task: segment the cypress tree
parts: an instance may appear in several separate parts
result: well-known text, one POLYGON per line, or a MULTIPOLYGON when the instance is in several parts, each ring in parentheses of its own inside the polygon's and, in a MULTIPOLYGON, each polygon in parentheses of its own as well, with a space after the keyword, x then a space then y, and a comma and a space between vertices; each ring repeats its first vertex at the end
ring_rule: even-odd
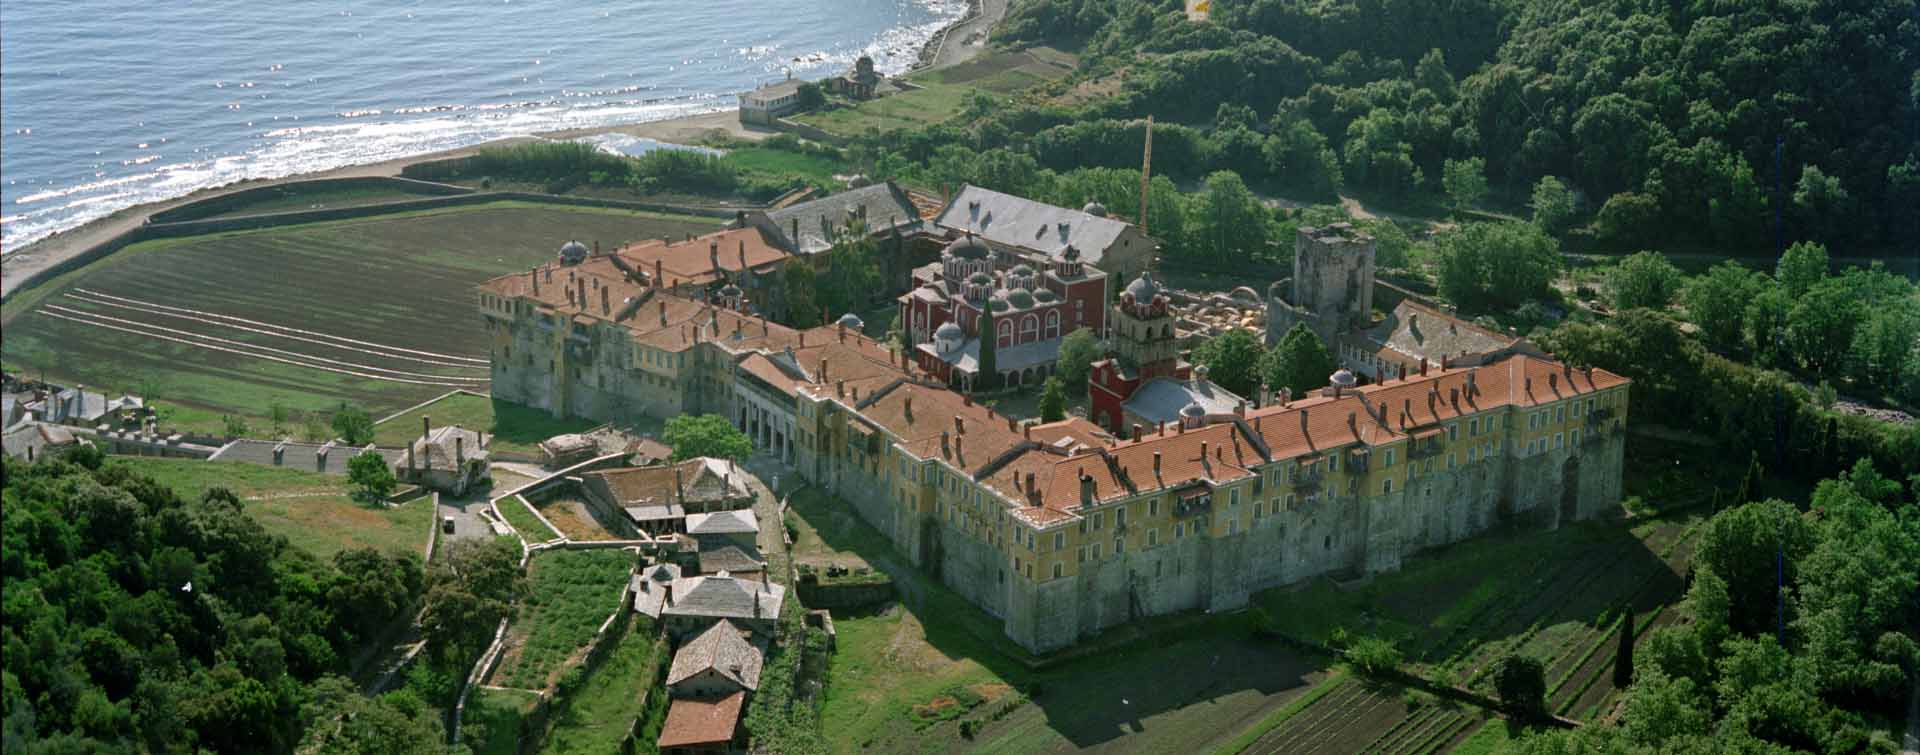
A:
POLYGON ((1633 651, 1635 640, 1634 614, 1630 606, 1625 606, 1623 610, 1613 681, 1616 689, 1625 690, 1631 683, 1633 667, 1633 651))
POLYGON ((983 313, 980 320, 979 333, 980 344, 978 358, 978 377, 975 384, 977 390, 990 391, 998 386, 997 362, 995 352, 997 341, 992 303, 990 299, 983 303, 983 313))
POLYGON ((1750 464, 1740 484, 1736 498, 1733 502, 1734 506, 1743 505, 1752 501, 1754 496, 1758 495, 1761 483, 1762 470, 1756 451, 1751 453, 1750 464))

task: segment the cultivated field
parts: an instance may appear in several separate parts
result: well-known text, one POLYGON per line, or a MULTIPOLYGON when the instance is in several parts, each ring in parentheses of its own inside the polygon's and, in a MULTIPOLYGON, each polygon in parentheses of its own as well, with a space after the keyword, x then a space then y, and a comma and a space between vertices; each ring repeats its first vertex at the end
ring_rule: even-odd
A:
POLYGON ((212 487, 225 487, 243 499, 244 510, 272 534, 284 537, 294 546, 325 559, 342 550, 364 546, 419 553, 424 548, 434 511, 431 498, 419 498, 389 509, 353 501, 345 477, 291 469, 222 462, 144 457, 112 457, 111 464, 124 466, 151 477, 185 497, 197 498, 212 487))
POLYGON ((624 241, 711 229, 712 219, 621 211, 502 202, 483 205, 140 243, 7 302, 3 360, 8 368, 98 388, 150 392, 163 403, 184 406, 183 416, 218 425, 220 414, 241 414, 262 428, 276 405, 292 411, 326 411, 348 401, 379 416, 456 388, 487 392, 486 334, 474 307, 474 285, 490 277, 532 267, 570 238, 612 246, 624 241))
MULTIPOLYGON (((566 707, 556 716, 542 752, 558 754, 617 752, 633 728, 636 719, 649 714, 663 721, 666 704, 664 681, 666 667, 670 660, 666 639, 657 636, 651 619, 635 613, 604 662, 590 674, 566 707)), ((659 735, 657 720, 653 731, 646 735, 637 751, 647 751, 659 735)))
POLYGON ((584 502, 573 496, 558 496, 544 499, 535 504, 543 516, 570 539, 578 541, 598 541, 623 539, 601 525, 584 502))
POLYGON ((495 501, 496 506, 509 525, 519 532, 521 538, 529 543, 539 543, 559 538, 560 534, 550 528, 534 515, 530 506, 522 496, 512 496, 495 501))
POLYGON ((616 549, 560 550, 539 554, 529 564, 528 594, 521 602, 509 627, 504 656, 487 683, 498 686, 537 690, 552 686, 566 669, 583 659, 585 647, 603 622, 616 610, 635 557, 629 552, 616 549))

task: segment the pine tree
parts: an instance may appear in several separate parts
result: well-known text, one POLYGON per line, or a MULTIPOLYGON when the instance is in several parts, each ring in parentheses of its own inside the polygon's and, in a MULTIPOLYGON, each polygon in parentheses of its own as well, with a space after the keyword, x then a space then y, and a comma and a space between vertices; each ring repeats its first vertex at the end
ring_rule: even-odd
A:
POLYGON ((992 303, 989 301, 983 304, 983 312, 978 330, 980 343, 978 358, 978 377, 974 386, 976 390, 989 391, 995 389, 998 385, 997 363, 995 353, 997 338, 992 303))
POLYGON ((1613 681, 1616 689, 1625 690, 1631 683, 1633 668, 1633 652, 1635 640, 1635 616, 1630 606, 1624 606, 1623 611, 1613 681))
POLYGON ((1039 409, 1042 422, 1053 422, 1065 419, 1066 409, 1066 397, 1064 384, 1058 375, 1049 378, 1045 381, 1039 404, 1039 409))

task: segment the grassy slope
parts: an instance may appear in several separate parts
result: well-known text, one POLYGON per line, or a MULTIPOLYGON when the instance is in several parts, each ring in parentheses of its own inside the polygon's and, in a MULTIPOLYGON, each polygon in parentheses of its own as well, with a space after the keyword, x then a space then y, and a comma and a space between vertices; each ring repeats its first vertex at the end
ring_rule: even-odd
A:
POLYGON ((494 674, 492 684, 525 689, 542 689, 552 682, 556 675, 591 638, 602 622, 616 609, 618 597, 633 562, 633 555, 621 550, 559 551, 542 553, 529 564, 529 595, 520 605, 510 630, 518 647, 494 674))
POLYGON ((941 122, 960 112, 975 94, 1007 95, 1065 76, 1072 68, 1071 56, 1051 51, 1039 52, 988 52, 966 64, 916 75, 912 80, 924 89, 905 92, 832 110, 794 116, 793 120, 844 136, 858 136, 870 129, 885 131, 941 122))
POLYGON ((592 421, 578 418, 555 419, 546 411, 487 397, 467 394, 454 394, 376 425, 375 442, 382 445, 402 446, 419 436, 421 416, 430 417, 435 426, 456 425, 493 434, 491 449, 538 455, 537 444, 555 435, 586 430, 598 425, 592 421))
POLYGON ((651 621, 644 616, 636 615, 604 663, 596 669, 576 694, 571 704, 555 721, 543 752, 557 754, 614 752, 631 729, 631 724, 643 711, 642 691, 663 696, 660 666, 670 661, 666 641, 655 637, 651 621))
POLYGON ((614 245, 622 241, 710 229, 713 219, 500 201, 482 205, 140 243, 6 302, 6 336, 0 357, 7 367, 114 391, 157 382, 161 401, 194 410, 187 418, 215 424, 221 413, 244 415, 258 428, 275 401, 294 410, 328 410, 348 400, 378 415, 443 393, 446 387, 374 381, 150 339, 44 316, 35 307, 54 304, 351 362, 429 373, 485 376, 485 367, 460 369, 381 361, 380 357, 169 318, 155 318, 85 303, 61 295, 74 287, 328 333, 392 346, 485 358, 487 333, 474 312, 473 286, 490 277, 532 267, 568 237, 614 245))
POLYGON ((111 464, 128 466, 187 496, 197 497, 211 487, 226 487, 245 499, 245 510, 273 534, 286 537, 292 545, 326 559, 337 551, 357 547, 375 547, 405 552, 423 549, 433 512, 431 498, 419 498, 389 510, 367 506, 350 499, 346 478, 298 470, 231 463, 144 457, 113 457, 111 464))
POLYGON ((555 532, 534 515, 520 497, 515 496, 498 500, 496 504, 501 514, 514 529, 518 531, 523 539, 530 543, 538 543, 557 538, 559 534, 555 532))
POLYGON ((462 741, 477 755, 518 755, 518 736, 522 720, 530 712, 537 699, 533 693, 517 690, 477 688, 471 693, 462 723, 462 741))

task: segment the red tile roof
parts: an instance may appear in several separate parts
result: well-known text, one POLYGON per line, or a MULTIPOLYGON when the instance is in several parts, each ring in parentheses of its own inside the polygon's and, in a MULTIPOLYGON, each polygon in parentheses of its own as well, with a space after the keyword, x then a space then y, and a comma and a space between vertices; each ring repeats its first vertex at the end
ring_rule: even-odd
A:
POLYGON ((758 228, 750 227, 718 231, 687 239, 650 240, 627 245, 616 252, 621 258, 636 269, 651 275, 658 261, 668 287, 690 284, 700 285, 716 281, 725 273, 737 273, 743 269, 742 258, 744 254, 745 268, 760 269, 789 258, 790 254, 772 243, 758 228))
POLYGON ((746 695, 745 691, 737 691, 722 698, 677 698, 672 701, 657 744, 661 748, 722 744, 732 740, 742 711, 746 695))

